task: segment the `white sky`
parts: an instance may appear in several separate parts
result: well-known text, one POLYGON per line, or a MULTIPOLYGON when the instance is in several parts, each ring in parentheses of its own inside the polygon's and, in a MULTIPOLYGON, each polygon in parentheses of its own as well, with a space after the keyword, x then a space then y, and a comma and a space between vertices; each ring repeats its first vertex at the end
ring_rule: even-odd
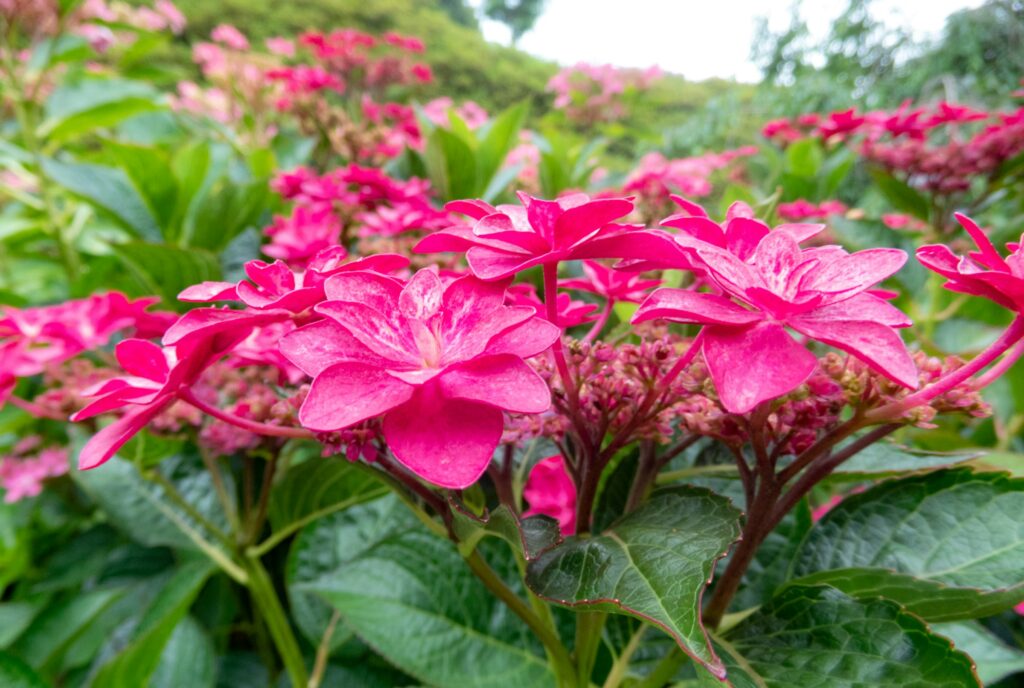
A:
MULTIPOLYGON (((789 24, 791 4, 789 0, 549 0, 546 9, 533 29, 521 38, 519 48, 566 66, 580 61, 643 68, 653 65, 695 81, 717 76, 757 82, 760 72, 748 59, 757 16, 767 15, 773 28, 783 28, 789 24)), ((918 39, 940 34, 946 17, 957 10, 980 5, 983 0, 874 0, 873 13, 889 25, 909 27, 918 39)), ((814 37, 825 37, 832 21, 847 6, 847 0, 804 0, 800 11, 814 37)), ((509 30, 497 22, 483 21, 483 35, 489 40, 508 44, 509 30)), ((479 5, 481 0, 471 0, 471 4, 479 5)))

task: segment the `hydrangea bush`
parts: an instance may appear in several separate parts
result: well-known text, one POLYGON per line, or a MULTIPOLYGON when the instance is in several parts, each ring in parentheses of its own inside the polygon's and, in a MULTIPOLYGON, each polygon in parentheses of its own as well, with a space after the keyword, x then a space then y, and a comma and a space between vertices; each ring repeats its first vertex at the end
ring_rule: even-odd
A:
MULTIPOLYGON (((431 77, 419 38, 342 29, 269 39, 264 50, 227 24, 193 49, 201 77, 163 95, 142 83, 139 55, 184 26, 170 2, 144 7, 36 0, 4 3, 3 96, 16 135, 4 147, 5 314, 0 323, 4 511, 0 512, 0 677, 5 685, 586 686, 983 686, 1024 668, 1014 607, 1024 602, 1024 480, 1019 359, 1024 352, 1024 239, 1013 241, 1019 226, 984 228, 1020 204, 1021 112, 989 113, 949 103, 861 115, 853 111, 768 123, 759 145, 672 161, 652 152, 631 168, 596 175, 595 150, 554 145, 552 136, 522 136, 523 107, 491 116, 474 103, 414 99, 431 77), (870 171, 878 188, 865 201, 832 199, 856 165, 870 171), (36 294, 12 278, 40 261, 49 266, 36 294), (954 353, 947 321, 980 332, 954 353)), ((585 107, 594 120, 617 114, 624 77, 607 68, 580 69, 602 92, 574 98, 571 74, 555 77, 556 107, 585 107)))

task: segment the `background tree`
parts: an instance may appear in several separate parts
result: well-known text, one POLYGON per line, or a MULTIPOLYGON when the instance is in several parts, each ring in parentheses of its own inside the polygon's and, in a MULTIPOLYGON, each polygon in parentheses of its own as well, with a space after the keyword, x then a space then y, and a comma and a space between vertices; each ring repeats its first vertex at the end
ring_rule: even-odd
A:
POLYGON ((543 12, 546 0, 485 0, 483 7, 484 15, 509 27, 511 31, 511 43, 514 47, 521 36, 531 29, 543 12))

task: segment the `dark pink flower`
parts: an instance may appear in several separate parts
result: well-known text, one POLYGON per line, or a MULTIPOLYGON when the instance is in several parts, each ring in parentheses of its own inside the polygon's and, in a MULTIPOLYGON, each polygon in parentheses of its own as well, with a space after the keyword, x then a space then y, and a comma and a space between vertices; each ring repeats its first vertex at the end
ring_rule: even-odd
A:
POLYGON ((661 280, 644 280, 636 273, 616 270, 596 261, 583 261, 584 278, 561 279, 558 284, 561 288, 586 292, 601 296, 610 301, 639 303, 645 299, 649 290, 661 285, 661 280))
POLYGON ((979 249, 963 257, 956 256, 949 247, 941 244, 923 246, 917 250, 918 260, 926 267, 948 279, 945 288, 958 292, 984 297, 1016 312, 1024 312, 1024 235, 1020 241, 1008 244, 1009 255, 1004 258, 997 251, 982 229, 972 220, 964 215, 957 213, 955 217, 970 235, 979 249))
MULTIPOLYGON (((598 306, 595 304, 573 299, 566 293, 558 293, 556 297, 556 324, 563 330, 596 320, 598 316, 597 312, 598 306)), ((539 298, 533 285, 528 283, 519 283, 509 286, 507 293, 507 305, 526 306, 533 308, 539 313, 545 313, 545 306, 539 298)))
POLYGON ((561 261, 588 258, 642 258, 663 250, 667 240, 663 235, 632 225, 616 224, 612 222, 630 213, 634 207, 629 199, 608 199, 592 200, 584 194, 572 194, 553 201, 537 199, 521 193, 522 206, 503 205, 496 208, 482 201, 459 201, 447 204, 446 209, 467 215, 475 220, 473 226, 460 225, 426 236, 413 250, 420 252, 466 251, 470 268, 477 277, 484 280, 500 280, 537 265, 555 264, 561 261))
POLYGON ((856 355, 885 377, 912 389, 918 385, 917 369, 895 329, 910 325, 904 313, 867 291, 877 283, 897 272, 907 257, 898 249, 870 249, 850 255, 837 246, 801 250, 793 234, 776 230, 761 238, 745 260, 733 252, 706 244, 693 250, 710 283, 722 290, 723 296, 680 289, 658 289, 641 305, 633 322, 660 319, 703 324, 703 353, 723 406, 732 413, 746 413, 763 401, 784 395, 803 383, 818 365, 816 357, 787 333, 786 328, 856 355))
POLYGON ((533 308, 504 306, 505 283, 484 283, 472 277, 459 278, 445 288, 436 272, 424 268, 406 282, 372 272, 343 273, 330 278, 325 285, 328 300, 315 308, 327 318, 300 328, 283 339, 280 347, 289 359, 314 379, 299 416, 303 426, 322 433, 347 428, 370 418, 382 416, 384 438, 399 461, 423 479, 442 487, 462 488, 474 483, 486 468, 503 432, 503 412, 540 413, 550 406, 550 391, 541 378, 522 360, 546 350, 561 334, 555 326, 536 316, 533 308))
POLYGON ((541 460, 531 470, 523 490, 523 496, 529 504, 529 509, 523 513, 524 517, 545 515, 557 520, 563 535, 570 535, 575 532, 576 518, 576 503, 577 495, 575 486, 567 472, 561 455, 554 455, 541 460))
POLYGON ((338 245, 341 232, 341 223, 333 208, 327 204, 317 204, 311 206, 301 205, 294 208, 291 216, 277 216, 271 226, 266 228, 265 232, 272 241, 262 249, 266 255, 296 264, 310 259, 322 250, 338 245))

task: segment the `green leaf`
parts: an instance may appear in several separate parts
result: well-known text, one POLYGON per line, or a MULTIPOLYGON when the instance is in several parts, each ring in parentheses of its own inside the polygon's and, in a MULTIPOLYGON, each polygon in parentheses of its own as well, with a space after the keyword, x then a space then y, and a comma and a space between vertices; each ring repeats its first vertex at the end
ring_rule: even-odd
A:
POLYGON ((477 185, 476 172, 476 157, 468 145, 458 136, 444 129, 437 128, 429 136, 425 153, 425 160, 431 183, 445 201, 473 197, 477 185))
POLYGON ((892 442, 883 441, 874 444, 863 450, 835 470, 831 477, 846 480, 858 480, 894 476, 904 473, 950 467, 979 458, 980 452, 928 452, 898 445, 892 442))
POLYGON ((100 589, 76 593, 71 597, 48 607, 40 614, 12 647, 12 651, 35 668, 41 668, 58 658, 101 613, 120 599, 124 593, 124 589, 100 589))
POLYGON ((931 626, 933 631, 952 640, 956 648, 968 654, 975 663, 978 676, 985 685, 993 684, 1012 674, 1024 671, 1024 651, 1016 647, 1011 647, 978 622, 964 622, 936 624, 931 626))
POLYGON ((577 609, 628 614, 652 623, 669 633, 686 653, 715 672, 720 672, 721 665, 710 646, 700 620, 701 597, 716 561, 722 558, 739 535, 739 511, 726 499, 704 489, 686 486, 659 490, 640 508, 615 522, 602 534, 585 538, 572 537, 546 551, 528 564, 527 583, 537 595, 550 601, 577 609))
POLYGON ((561 538, 558 522, 548 516, 535 516, 521 520, 506 506, 502 505, 490 512, 478 517, 466 511, 457 504, 452 502, 453 521, 452 525, 462 548, 467 552, 471 552, 484 537, 495 537, 504 541, 523 559, 531 559, 558 542, 561 538))
POLYGON ((295 542, 288 562, 287 579, 297 621, 303 596, 315 592, 336 609, 361 638, 398 668, 431 686, 524 688, 554 686, 554 678, 531 633, 474 577, 452 544, 429 533, 395 497, 388 497, 329 516, 305 528, 295 542))
POLYGON ((149 688, 213 688, 216 680, 216 660, 215 649, 211 640, 200 624, 187 615, 175 628, 160 657, 159 662, 149 682, 149 688))
POLYGON ((810 508, 806 500, 802 500, 767 537, 758 549, 752 562, 744 576, 744 582, 731 604, 732 609, 737 610, 747 609, 763 604, 770 599, 777 588, 785 582, 788 570, 796 553, 812 524, 812 516, 810 508))
POLYGON ((1013 479, 1002 473, 979 473, 963 468, 933 472, 885 482, 864 493, 847 497, 812 528, 795 559, 791 584, 826 583, 857 597, 886 596, 906 606, 908 610, 930 621, 948 621, 990 615, 1024 600, 1024 584, 1019 573, 1024 570, 1024 479, 1013 479))
POLYGON ((111 214, 128 229, 141 238, 150 241, 158 241, 162 238, 159 225, 142 198, 132 185, 126 174, 120 169, 95 164, 59 161, 45 158, 42 163, 43 172, 58 184, 111 214))
POLYGON ((476 153, 478 182, 476 192, 477 196, 483 194, 507 157, 508 153, 518 142, 518 137, 527 113, 527 103, 523 102, 508 109, 490 121, 483 135, 476 153))
POLYGON ((164 237, 169 237, 169 226, 176 210, 178 187, 170 162, 169 156, 159 148, 125 144, 107 140, 104 144, 104 148, 117 162, 143 200, 161 228, 161 232, 164 237))
MULTIPOLYGON (((168 546, 195 550, 196 546, 181 527, 202 531, 201 526, 177 507, 165 494, 160 486, 143 478, 133 464, 115 456, 99 469, 88 471, 73 471, 72 476, 87 494, 100 505, 109 521, 140 543, 151 547, 168 546)), ((158 469, 175 485, 179 493, 205 518, 221 529, 226 529, 226 519, 223 514, 210 476, 197 458, 179 456, 165 460, 158 469)))
POLYGON ((236 237, 249 227, 259 224, 267 210, 270 196, 267 180, 259 179, 244 183, 235 182, 225 176, 213 182, 208 189, 202 191, 196 201, 193 209, 187 217, 183 233, 183 244, 215 251, 221 251, 236 237))
POLYGON ((823 154, 820 144, 816 139, 808 137, 795 142, 787 147, 785 152, 787 163, 788 171, 799 177, 812 178, 817 176, 823 162, 823 154))
POLYGON ((213 565, 207 560, 203 559, 183 564, 174 574, 145 611, 135 631, 133 639, 116 658, 102 667, 92 684, 92 688, 115 688, 119 686, 130 688, 146 683, 158 666, 162 652, 179 622, 183 619, 202 586, 213 571, 213 565))
MULTIPOLYGON (((967 656, 953 648, 949 641, 931 632, 923 622, 892 602, 884 600, 855 600, 828 586, 790 587, 726 634, 718 647, 727 666, 729 683, 736 688, 963 688, 980 685, 967 656)), ((702 686, 722 686, 719 682, 707 675, 702 686)))
POLYGON ((141 242, 129 242, 110 246, 138 282, 143 293, 160 295, 166 306, 173 307, 179 306, 177 296, 184 288, 206 280, 218 280, 221 275, 220 266, 216 256, 208 251, 194 248, 187 249, 172 245, 141 242))
POLYGON ((43 121, 38 130, 38 136, 51 142, 59 142, 96 129, 111 127, 128 118, 141 113, 163 109, 153 88, 140 82, 104 79, 85 79, 74 83, 62 86, 55 90, 46 102, 43 121))
POLYGON ((274 486, 270 499, 269 518, 275 532, 285 529, 296 529, 329 514, 388 494, 388 488, 366 471, 341 458, 321 458, 317 457, 290 468, 282 480, 274 486))
POLYGON ((0 652, 0 684, 6 688, 49 688, 48 684, 27 664, 17 656, 4 652, 0 652))
POLYGON ((29 625, 44 607, 43 602, 17 601, 12 601, 0 604, 0 650, 9 647, 29 625))
POLYGON ((840 147, 826 159, 821 171, 822 175, 820 193, 821 198, 830 198, 834 197, 843 181, 852 169, 857 159, 855 154, 849 149, 845 147, 840 147))
POLYGON ((881 169, 871 169, 869 173, 874 183, 895 209, 901 212, 908 213, 926 222, 929 221, 930 209, 927 199, 920 193, 903 181, 896 178, 881 169))

